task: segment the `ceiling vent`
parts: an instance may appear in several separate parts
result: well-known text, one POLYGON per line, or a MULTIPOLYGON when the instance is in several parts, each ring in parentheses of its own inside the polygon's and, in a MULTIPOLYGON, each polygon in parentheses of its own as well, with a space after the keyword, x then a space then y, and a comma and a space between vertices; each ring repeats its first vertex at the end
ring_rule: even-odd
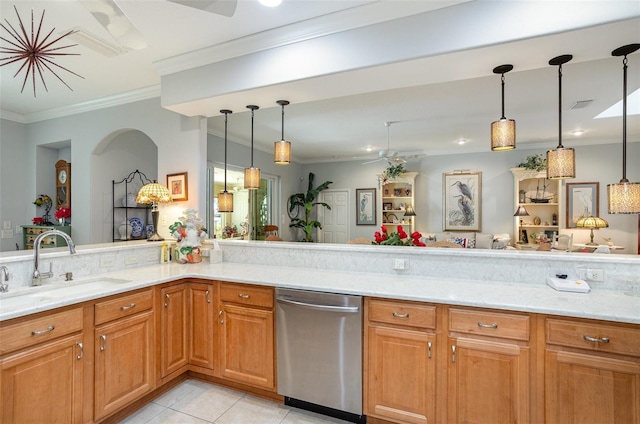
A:
POLYGON ((571 109, 581 109, 585 108, 593 102, 593 100, 582 100, 574 103, 570 108, 571 109))

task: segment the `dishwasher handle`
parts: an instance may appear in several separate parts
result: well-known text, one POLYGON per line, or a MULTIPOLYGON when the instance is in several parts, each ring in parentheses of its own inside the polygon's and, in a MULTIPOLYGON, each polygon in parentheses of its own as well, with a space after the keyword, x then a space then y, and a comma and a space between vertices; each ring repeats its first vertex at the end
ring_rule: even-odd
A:
POLYGON ((360 308, 357 306, 337 306, 317 304, 303 302, 291 300, 280 298, 276 298, 276 301, 279 303, 287 304, 304 308, 308 309, 324 311, 331 312, 354 313, 358 313, 360 308))

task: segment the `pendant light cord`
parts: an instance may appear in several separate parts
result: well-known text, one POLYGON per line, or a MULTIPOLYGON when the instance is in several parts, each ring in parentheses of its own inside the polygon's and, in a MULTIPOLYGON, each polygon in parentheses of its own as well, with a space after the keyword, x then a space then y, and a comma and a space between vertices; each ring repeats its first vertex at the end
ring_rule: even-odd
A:
POLYGON ((224 160, 225 165, 224 170, 224 191, 227 192, 227 128, 228 114, 225 110, 225 136, 224 134, 225 139, 224 160))
POLYGON ((625 55, 623 61, 623 154, 623 158, 622 169, 623 173, 621 182, 628 182, 626 175, 626 158, 627 144, 626 140, 627 128, 627 83, 627 64, 628 62, 627 55, 625 55))
POLYGON ((282 131, 281 140, 284 141, 285 141, 284 134, 284 114, 285 116, 284 107, 284 102, 282 105, 282 127, 281 125, 282 131))
POLYGON ((254 110, 252 107, 251 112, 251 168, 255 167, 254 166, 254 110))
POLYGON ((505 120, 506 119, 505 114, 505 95, 504 97, 505 89, 505 80, 504 73, 502 73, 501 76, 502 100, 501 98, 502 109, 502 113, 501 120, 505 120))
POLYGON ((558 72, 559 84, 558 83, 559 90, 558 113, 559 118, 558 129, 558 137, 559 143, 558 148, 565 148, 562 144, 562 64, 560 64, 558 68, 558 72))

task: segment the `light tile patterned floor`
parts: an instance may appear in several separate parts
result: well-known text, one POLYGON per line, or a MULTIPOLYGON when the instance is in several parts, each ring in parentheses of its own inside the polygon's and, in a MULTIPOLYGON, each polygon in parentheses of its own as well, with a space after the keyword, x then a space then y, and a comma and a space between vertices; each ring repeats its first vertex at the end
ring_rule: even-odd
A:
POLYGON ((200 381, 188 379, 120 422, 122 424, 264 424, 340 424, 348 422, 283 405, 230 389, 200 381))

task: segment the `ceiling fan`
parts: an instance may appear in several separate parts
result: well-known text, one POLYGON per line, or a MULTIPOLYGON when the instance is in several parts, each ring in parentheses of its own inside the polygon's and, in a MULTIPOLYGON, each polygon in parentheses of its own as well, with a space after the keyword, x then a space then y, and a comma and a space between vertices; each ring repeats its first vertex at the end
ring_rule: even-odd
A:
POLYGON ((406 159, 425 157, 426 155, 422 153, 402 153, 402 154, 397 151, 392 151, 390 148, 390 136, 389 138, 390 127, 393 122, 392 121, 388 121, 383 123, 387 128, 387 149, 381 150, 378 153, 378 158, 370 161, 365 162, 361 165, 365 165, 385 160, 389 163, 406 163, 406 159))
MULTIPOLYGON (((142 35, 129 19, 119 5, 117 0, 81 0, 80 2, 92 15, 113 37, 125 51, 139 50, 147 47, 146 41, 142 35)), ((212 13, 230 17, 234 15, 237 5, 237 0, 165 0, 178 4, 212 13)))

